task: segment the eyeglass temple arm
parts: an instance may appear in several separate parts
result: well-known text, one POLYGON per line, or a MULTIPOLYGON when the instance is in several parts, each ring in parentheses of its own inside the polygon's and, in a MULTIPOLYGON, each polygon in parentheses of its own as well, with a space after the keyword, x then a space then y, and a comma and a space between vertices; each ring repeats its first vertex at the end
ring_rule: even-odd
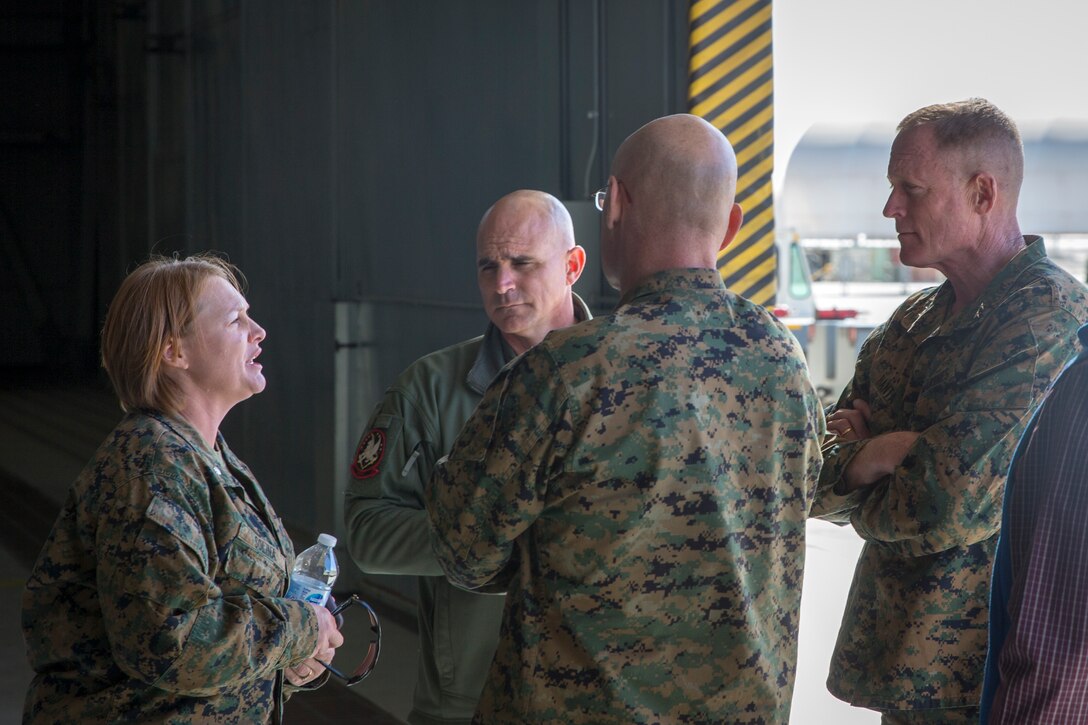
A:
POLYGON ((349 681, 351 678, 344 674, 336 668, 329 663, 319 659, 314 660, 320 664, 333 674, 345 681, 349 681))
POLYGON ((334 616, 338 615, 345 610, 345 609, 353 604, 362 602, 356 594, 352 594, 349 598, 340 603, 333 609, 329 612, 334 616))

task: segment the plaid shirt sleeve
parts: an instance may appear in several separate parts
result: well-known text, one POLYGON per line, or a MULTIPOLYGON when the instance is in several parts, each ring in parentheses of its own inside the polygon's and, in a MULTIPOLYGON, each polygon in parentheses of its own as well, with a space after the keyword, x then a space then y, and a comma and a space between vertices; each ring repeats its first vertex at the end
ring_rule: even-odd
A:
POLYGON ((1088 721, 1088 357, 1083 356, 1063 373, 1024 436, 1010 472, 1002 537, 1008 550, 1009 573, 1006 600, 1007 631, 992 642, 999 676, 988 723, 1035 723, 1080 722, 1088 721))

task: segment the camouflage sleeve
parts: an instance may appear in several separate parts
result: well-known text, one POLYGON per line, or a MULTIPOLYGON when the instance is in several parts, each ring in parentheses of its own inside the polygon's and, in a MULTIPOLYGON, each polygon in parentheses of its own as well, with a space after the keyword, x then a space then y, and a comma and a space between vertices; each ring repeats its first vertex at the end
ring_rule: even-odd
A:
MULTIPOLYGON (((834 438, 830 438, 822 448, 823 462, 815 500, 809 516, 841 524, 849 523, 851 515, 864 499, 864 492, 847 492, 841 487, 846 469, 864 444, 864 440, 836 443, 834 438)), ((837 402, 824 412, 829 415, 838 409, 848 407, 854 399, 868 400, 869 374, 873 352, 879 345, 885 326, 881 325, 872 332, 863 344, 856 363, 854 376, 844 389, 837 402)))
POLYGON ((97 534, 98 588, 104 622, 116 662, 130 676, 164 690, 195 696, 215 695, 244 681, 264 679, 310 655, 317 642, 318 624, 308 604, 266 595, 269 581, 283 582, 284 575, 259 553, 266 540, 245 542, 239 532, 238 550, 221 563, 212 549, 213 535, 181 492, 186 486, 157 477, 151 486, 146 478, 137 478, 119 487, 99 521, 97 534), (222 565, 228 577, 247 583, 246 595, 225 596, 211 573, 222 565))
POLYGON ((423 504, 424 483, 429 480, 435 458, 436 423, 430 420, 400 391, 394 389, 389 391, 377 408, 356 449, 351 466, 351 477, 345 493, 345 522, 348 533, 348 547, 352 557, 361 570, 367 573, 433 576, 442 576, 443 572, 431 550, 429 522, 423 504))
POLYGON ((851 523, 862 538, 879 542, 904 556, 922 556, 989 539, 999 531, 1005 479, 1013 451, 1035 405, 1075 351, 1077 321, 1066 311, 1056 310, 1034 317, 1004 321, 993 338, 978 350, 967 377, 939 421, 922 432, 895 473, 871 486, 863 503, 853 512, 851 523))
POLYGON ((426 493, 426 503, 434 533, 432 546, 450 582, 472 590, 491 583, 493 589, 502 589, 503 582, 492 580, 509 572, 516 538, 529 528, 544 508, 547 481, 555 466, 561 467, 565 452, 572 446, 572 425, 566 390, 557 391, 555 365, 543 349, 536 347, 506 369, 493 382, 451 449, 448 458, 439 462, 426 493))
POLYGON ((867 493, 863 490, 848 492, 843 487, 843 473, 860 450, 868 442, 865 440, 836 443, 832 437, 822 445, 821 451, 824 461, 824 471, 829 466, 833 466, 838 470, 838 474, 828 474, 826 478, 821 474, 814 503, 809 516, 842 525, 850 523, 852 514, 865 499, 867 493))

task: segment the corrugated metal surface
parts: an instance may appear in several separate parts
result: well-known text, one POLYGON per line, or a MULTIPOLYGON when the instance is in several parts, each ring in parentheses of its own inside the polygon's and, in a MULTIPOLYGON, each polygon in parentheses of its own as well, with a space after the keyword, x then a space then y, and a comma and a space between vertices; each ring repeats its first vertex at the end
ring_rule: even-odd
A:
MULTIPOLYGON (((475 280, 475 229, 482 214, 496 198, 516 188, 539 188, 578 203, 602 182, 613 151, 627 134, 655 116, 684 109, 685 50, 682 0, 534 1, 477 0, 413 3, 372 0, 318 1, 158 0, 148 22, 164 35, 181 33, 185 53, 156 55, 148 66, 154 149, 151 194, 182 194, 184 203, 155 203, 152 229, 185 229, 177 248, 225 250, 248 274, 253 315, 269 330, 264 356, 268 390, 231 413, 228 433, 287 519, 303 530, 340 529, 341 499, 351 452, 377 398, 403 367, 422 354, 477 334, 485 325, 475 280)), ((600 304, 610 299, 597 273, 579 282, 579 291, 600 304)), ((598 219, 577 214, 593 232, 598 219)))

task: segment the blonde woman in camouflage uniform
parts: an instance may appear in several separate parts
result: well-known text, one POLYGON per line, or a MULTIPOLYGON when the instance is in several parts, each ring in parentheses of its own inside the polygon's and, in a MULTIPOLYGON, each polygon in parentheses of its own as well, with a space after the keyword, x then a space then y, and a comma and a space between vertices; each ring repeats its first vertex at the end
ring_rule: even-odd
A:
POLYGON ((126 414, 73 485, 29 579, 23 598, 23 628, 30 662, 36 673, 26 696, 25 723, 280 723, 284 694, 323 675, 324 670, 313 658, 328 659, 343 641, 328 610, 284 597, 295 552, 282 524, 247 467, 233 455, 218 429, 227 411, 266 387, 261 365, 256 361, 265 332, 249 315, 236 269, 215 257, 180 259, 155 258, 126 277, 109 309, 102 336, 102 359, 126 414))
POLYGON ((500 642, 475 718, 480 723, 787 723, 795 671, 806 523, 819 471, 823 418, 800 348, 790 332, 764 308, 726 291, 715 267, 717 253, 734 238, 743 215, 734 201, 737 163, 726 137, 702 119, 682 114, 653 121, 629 137, 619 148, 602 202, 602 267, 622 297, 614 313, 554 332, 504 369, 485 394, 444 463, 440 462, 426 494, 437 557, 451 580, 464 587, 508 589, 500 642))

